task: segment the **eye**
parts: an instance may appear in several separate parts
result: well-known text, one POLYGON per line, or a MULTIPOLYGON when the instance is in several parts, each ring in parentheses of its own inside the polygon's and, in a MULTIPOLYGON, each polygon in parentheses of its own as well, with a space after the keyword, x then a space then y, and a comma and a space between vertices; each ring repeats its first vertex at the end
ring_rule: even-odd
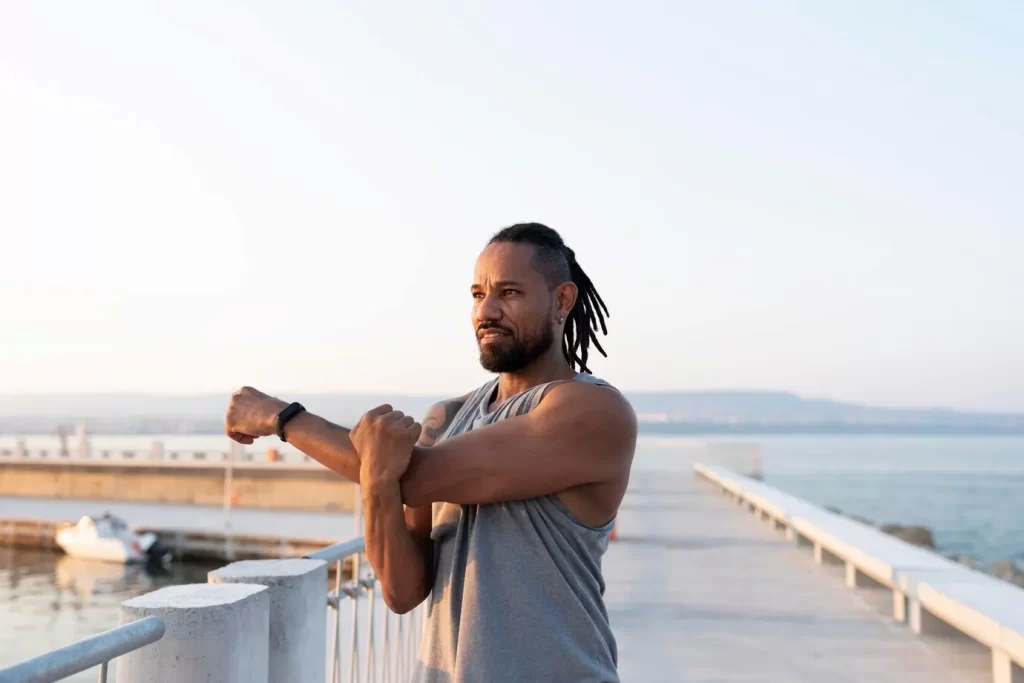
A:
POLYGON ((473 292, 472 295, 473 299, 477 299, 478 300, 484 298, 484 294, 481 292, 473 292))
POLYGON ((518 290, 512 289, 504 289, 502 292, 502 296, 507 296, 517 294, 519 293, 518 290))

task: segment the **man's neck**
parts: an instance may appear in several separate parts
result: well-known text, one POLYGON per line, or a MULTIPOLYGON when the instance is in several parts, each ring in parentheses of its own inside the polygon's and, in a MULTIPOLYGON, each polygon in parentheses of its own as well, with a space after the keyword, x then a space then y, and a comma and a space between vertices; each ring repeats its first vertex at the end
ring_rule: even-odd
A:
POLYGON ((547 353, 530 365, 515 373, 503 373, 499 375, 499 388, 495 403, 500 403, 510 397, 523 392, 537 385, 559 380, 572 379, 577 374, 568 364, 565 359, 560 346, 551 350, 555 353, 547 353))

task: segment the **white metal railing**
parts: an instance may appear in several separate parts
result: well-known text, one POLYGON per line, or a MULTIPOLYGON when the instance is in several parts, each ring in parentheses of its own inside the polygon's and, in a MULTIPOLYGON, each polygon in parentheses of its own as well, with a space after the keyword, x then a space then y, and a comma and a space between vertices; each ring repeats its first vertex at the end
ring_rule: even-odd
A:
POLYGON ((332 623, 329 658, 330 666, 329 683, 341 683, 344 679, 351 683, 389 683, 408 680, 412 673, 425 616, 425 609, 423 605, 404 615, 396 615, 383 605, 383 600, 378 601, 377 580, 373 572, 365 571, 360 555, 365 551, 364 539, 360 537, 312 553, 307 557, 335 563, 335 587, 326 600, 333 611, 330 615, 332 623), (341 614, 346 604, 350 605, 352 615, 350 641, 347 650, 341 647, 341 614), (344 561, 350 557, 352 563, 350 581, 343 582, 344 561), (360 623, 360 612, 365 612, 365 628, 360 623), (365 610, 361 610, 359 600, 368 600, 365 610), (344 655, 347 651, 347 674, 344 655), (377 645, 378 637, 382 641, 379 649, 377 645))
POLYGON ((53 683, 96 666, 100 667, 98 679, 100 683, 106 683, 109 663, 112 659, 157 641, 164 635, 164 622, 158 617, 152 616, 141 620, 122 626, 26 661, 0 671, 0 683, 53 683))
MULTIPOLYGON (((118 466, 173 467, 177 466, 225 468, 232 459, 230 449, 165 449, 161 441, 144 448, 95 448, 84 454, 76 449, 63 450, 58 448, 0 447, 0 459, 15 464, 19 463, 102 466, 118 466)), ((243 450, 235 457, 234 466, 278 468, 282 469, 299 467, 313 470, 321 466, 306 455, 275 451, 273 459, 263 459, 255 451, 243 450)))
POLYGON ((117 465, 174 465, 187 463, 192 465, 223 466, 233 460, 236 464, 286 467, 303 466, 312 468, 317 466, 314 460, 284 444, 271 444, 262 455, 246 449, 224 437, 226 447, 211 446, 213 439, 208 439, 203 447, 166 448, 163 440, 140 435, 123 438, 98 437, 95 441, 81 427, 73 440, 65 436, 0 436, 0 460, 15 462, 58 462, 62 464, 117 465))

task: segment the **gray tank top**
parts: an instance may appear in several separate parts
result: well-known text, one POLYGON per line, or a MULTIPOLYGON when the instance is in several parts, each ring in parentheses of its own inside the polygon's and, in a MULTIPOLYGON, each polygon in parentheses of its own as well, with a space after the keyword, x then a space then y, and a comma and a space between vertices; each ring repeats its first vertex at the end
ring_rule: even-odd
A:
MULTIPOLYGON (((522 501, 479 505, 434 504, 432 512, 436 572, 413 682, 419 683, 530 683, 547 681, 602 683, 618 682, 616 645, 603 600, 605 585, 601 571, 601 558, 607 547, 614 520, 601 527, 591 527, 577 521, 555 494, 522 501)), ((506 418, 524 415, 537 406, 553 383, 536 386, 501 403, 493 412, 487 412, 499 386, 496 379, 472 393, 443 436, 444 440, 506 418)), ((581 373, 575 380, 609 386, 606 382, 581 373)))

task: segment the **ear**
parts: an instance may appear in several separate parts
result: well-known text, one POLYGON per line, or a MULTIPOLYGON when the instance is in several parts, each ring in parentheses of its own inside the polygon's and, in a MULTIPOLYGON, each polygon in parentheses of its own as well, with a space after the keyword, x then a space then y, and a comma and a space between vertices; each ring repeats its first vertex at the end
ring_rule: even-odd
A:
POLYGON ((556 303, 556 315, 567 319, 576 302, 578 295, 578 288, 573 282, 569 281, 561 284, 555 289, 556 303))

